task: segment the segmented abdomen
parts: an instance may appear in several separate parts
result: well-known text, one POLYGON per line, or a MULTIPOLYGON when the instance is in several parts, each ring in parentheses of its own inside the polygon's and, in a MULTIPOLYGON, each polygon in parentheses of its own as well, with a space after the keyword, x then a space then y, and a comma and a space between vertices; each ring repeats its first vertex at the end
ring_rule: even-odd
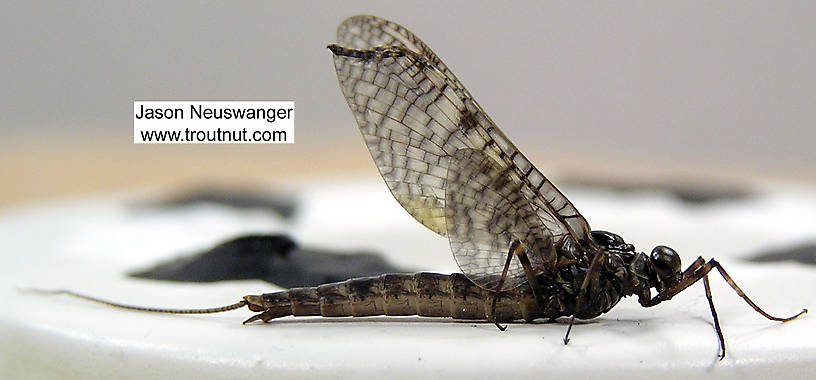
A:
MULTIPOLYGON (((449 317, 460 319, 489 320, 493 293, 477 286, 460 273, 449 275, 421 272, 413 274, 386 274, 375 277, 359 278, 307 288, 295 288, 284 291, 244 297, 250 304, 250 309, 265 312, 257 319, 268 320, 289 315, 300 316, 322 316, 327 317, 384 315, 393 316, 415 315, 433 317, 449 317)), ((554 307, 548 312, 539 310, 527 284, 499 294, 495 310, 497 321, 532 320, 539 317, 557 317, 554 307)))

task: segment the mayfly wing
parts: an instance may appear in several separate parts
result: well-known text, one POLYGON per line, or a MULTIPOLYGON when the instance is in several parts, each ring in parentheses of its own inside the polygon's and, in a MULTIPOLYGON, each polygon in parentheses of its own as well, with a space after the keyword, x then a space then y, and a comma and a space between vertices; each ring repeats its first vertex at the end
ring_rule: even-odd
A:
MULTIPOLYGON (((453 73, 424 42, 411 32, 399 24, 370 15, 359 15, 348 18, 340 24, 337 30, 337 39, 340 46, 363 50, 373 49, 380 46, 399 46, 411 51, 424 58, 440 73, 447 79, 445 85, 451 88, 463 104, 472 109, 476 124, 473 129, 478 129, 485 138, 468 135, 468 138, 475 138, 471 147, 478 148, 478 144, 485 144, 484 149, 488 155, 501 157, 505 164, 516 167, 528 185, 524 191, 533 195, 537 199, 533 200, 534 206, 556 215, 568 232, 578 242, 589 241, 589 224, 571 203, 515 146, 494 123, 453 73)), ((453 128, 448 125, 443 126, 447 128, 453 128)))
MULTIPOLYGON (((473 149, 460 149, 453 156, 449 167, 446 184, 446 225, 451 248, 458 264, 473 282, 487 289, 496 290, 512 243, 518 241, 526 252, 534 268, 543 268, 556 261, 555 252, 552 248, 552 237, 528 201, 520 192, 521 182, 514 171, 500 165, 481 151, 473 149)), ((526 281, 525 273, 517 257, 513 256, 502 289, 510 289, 526 281)))
POLYGON ((353 50, 333 46, 335 65, 340 86, 355 117, 366 144, 378 169, 396 200, 416 219, 431 230, 446 236, 444 208, 446 174, 451 155, 457 150, 474 146, 456 127, 459 121, 459 108, 464 106, 449 87, 444 86, 446 79, 441 73, 428 69, 426 60, 412 52, 400 47, 390 47, 367 50, 353 50))
MULTIPOLYGON (((557 242, 570 235, 575 241, 589 243, 589 225, 563 194, 532 165, 495 125, 453 74, 424 43, 406 29, 394 23, 371 16, 355 16, 343 22, 338 29, 338 42, 351 48, 332 44, 336 69, 341 88, 356 119, 365 141, 380 172, 396 200, 415 218, 428 228, 444 236, 449 236, 446 220, 446 184, 449 167, 456 152, 461 149, 473 149, 481 152, 506 173, 512 173, 519 194, 528 201, 529 207, 539 219, 537 233, 552 242, 557 242)), ((506 250, 476 255, 462 255, 453 250, 460 268, 470 277, 477 277, 473 270, 488 265, 484 263, 468 264, 470 257, 494 256, 503 263, 507 254, 506 250)), ((538 263, 537 270, 542 271, 544 263, 538 263)))

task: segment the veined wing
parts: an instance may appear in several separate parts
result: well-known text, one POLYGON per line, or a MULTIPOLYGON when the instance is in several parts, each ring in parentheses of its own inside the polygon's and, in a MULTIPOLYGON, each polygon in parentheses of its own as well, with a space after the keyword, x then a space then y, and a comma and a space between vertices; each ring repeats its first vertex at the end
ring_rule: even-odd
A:
MULTIPOLYGON (((448 170, 445 205, 447 231, 451 249, 460 268, 474 283, 490 290, 497 290, 505 264, 505 260, 514 242, 521 244, 533 267, 541 270, 554 266, 557 260, 551 235, 520 190, 522 183, 511 169, 500 165, 481 151, 473 149, 460 149, 453 156, 448 170)), ((501 289, 513 288, 526 281, 525 272, 517 256, 513 255, 501 289)))
MULTIPOLYGON (((591 244, 588 224, 570 202, 521 153, 494 124, 453 74, 425 44, 406 29, 394 23, 371 16, 355 16, 343 22, 338 29, 338 40, 341 45, 331 45, 339 82, 374 160, 395 198, 410 214, 427 227, 445 236, 450 236, 446 222, 446 183, 452 158, 460 149, 473 149, 481 152, 505 173, 539 220, 533 227, 540 226, 540 233, 554 243, 569 235, 576 241, 591 244)), ((483 267, 499 262, 503 265, 507 252, 496 252, 479 256, 491 258, 479 265, 483 267)), ((473 274, 467 270, 454 249, 457 262, 466 274, 473 274)))

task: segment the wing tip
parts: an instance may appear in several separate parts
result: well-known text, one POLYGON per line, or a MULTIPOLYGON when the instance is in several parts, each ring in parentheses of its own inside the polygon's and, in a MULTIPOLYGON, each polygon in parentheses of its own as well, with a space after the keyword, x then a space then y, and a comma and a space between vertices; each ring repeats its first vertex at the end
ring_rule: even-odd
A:
POLYGON ((342 21, 339 26, 347 25, 355 23, 359 21, 373 20, 385 22, 389 21, 370 14, 359 14, 350 16, 342 21))
POLYGON ((343 42, 343 37, 348 29, 358 24, 363 24, 372 22, 379 23, 387 23, 388 21, 380 18, 376 16, 368 14, 357 14, 349 17, 343 20, 338 26, 336 32, 337 42, 343 42))
POLYGON ((342 55, 343 50, 345 50, 344 48, 336 44, 330 44, 325 47, 327 48, 335 55, 342 55))

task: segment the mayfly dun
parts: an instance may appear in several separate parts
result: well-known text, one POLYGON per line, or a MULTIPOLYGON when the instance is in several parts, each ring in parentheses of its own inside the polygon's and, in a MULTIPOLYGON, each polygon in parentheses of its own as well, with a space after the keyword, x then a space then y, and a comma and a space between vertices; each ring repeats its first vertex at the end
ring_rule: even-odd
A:
POLYGON ((697 258, 683 271, 679 254, 667 246, 657 246, 648 254, 638 251, 615 233, 593 230, 571 202, 524 156, 487 115, 453 73, 423 41, 399 24, 364 14, 346 19, 337 30, 338 43, 329 45, 341 89, 381 175, 396 200, 414 218, 429 229, 448 238, 453 256, 462 272, 449 275, 431 273, 389 274, 259 295, 249 295, 233 305, 203 309, 165 309, 125 305, 62 290, 50 293, 65 293, 117 307, 163 313, 214 313, 245 307, 257 313, 243 323, 271 320, 285 316, 338 316, 411 315, 489 321, 504 330, 500 323, 569 317, 569 326, 563 340, 566 345, 575 319, 592 319, 612 309, 622 297, 637 296, 642 307, 652 307, 666 301, 702 279, 720 347, 720 359, 725 357, 725 343, 710 291, 708 273, 715 269, 741 298, 768 320, 787 322, 805 313, 807 309, 787 318, 774 317, 761 309, 740 288, 717 261, 697 258))

